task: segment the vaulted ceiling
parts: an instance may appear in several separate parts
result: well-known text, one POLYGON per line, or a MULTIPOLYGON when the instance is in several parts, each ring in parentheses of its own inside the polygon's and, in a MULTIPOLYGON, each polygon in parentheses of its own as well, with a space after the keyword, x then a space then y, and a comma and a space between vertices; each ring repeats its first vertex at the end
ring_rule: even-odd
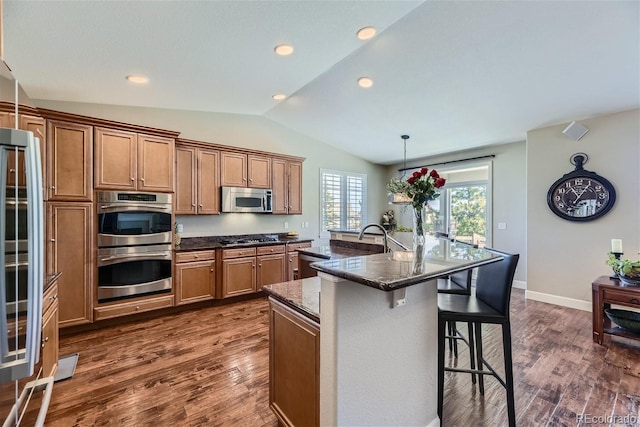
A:
POLYGON ((640 107, 640 3, 636 1, 321 1, 4 1, 4 58, 31 99, 37 99, 260 115, 376 163, 387 164, 402 161, 402 134, 410 134, 409 159, 525 139, 527 130, 640 107), (374 25, 378 35, 364 42, 356 37, 357 29, 374 25), (129 74, 144 74, 150 78, 148 85, 133 85, 124 79, 129 74), (282 58, 274 53, 275 45, 289 43, 295 48, 293 54, 282 58), (373 86, 365 90, 356 84, 359 76, 371 77, 373 86), (274 93, 284 93, 288 97, 278 102, 272 99, 274 93))

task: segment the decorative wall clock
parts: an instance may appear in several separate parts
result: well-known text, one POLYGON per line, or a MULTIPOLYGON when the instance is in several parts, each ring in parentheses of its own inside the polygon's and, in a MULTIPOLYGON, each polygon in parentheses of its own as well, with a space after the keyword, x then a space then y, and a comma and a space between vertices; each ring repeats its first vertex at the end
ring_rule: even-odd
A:
POLYGON ((594 172, 583 169, 583 165, 588 161, 588 156, 584 153, 575 153, 569 160, 575 166, 575 170, 564 175, 552 184, 548 191, 547 198, 548 205, 552 212, 561 218, 572 221, 589 221, 601 217, 611 210, 616 200, 616 192, 611 182, 594 172))

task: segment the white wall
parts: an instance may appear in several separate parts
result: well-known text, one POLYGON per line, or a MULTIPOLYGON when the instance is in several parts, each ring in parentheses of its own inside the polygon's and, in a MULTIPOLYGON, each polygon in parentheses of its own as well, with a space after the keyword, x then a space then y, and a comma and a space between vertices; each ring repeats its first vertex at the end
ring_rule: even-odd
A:
POLYGON ((201 141, 304 157, 303 172, 303 215, 278 215, 230 214, 199 216, 178 216, 177 220, 184 224, 183 236, 217 235, 255 233, 271 233, 289 231, 298 231, 301 237, 317 239, 319 232, 319 168, 326 168, 368 174, 368 219, 378 222, 379 208, 386 196, 384 189, 386 182, 385 168, 371 163, 278 124, 262 116, 131 107, 36 100, 37 106, 55 110, 181 132, 180 137, 201 141), (301 228, 301 222, 309 222, 309 228, 301 228), (284 222, 288 222, 289 228, 285 231, 284 222))
POLYGON ((591 284, 596 277, 612 273, 604 263, 611 248, 610 239, 615 238, 623 239, 624 258, 638 259, 640 228, 640 110, 634 110, 583 120, 575 119, 591 130, 579 141, 574 141, 561 133, 568 123, 529 131, 527 137, 527 191, 528 219, 527 228, 528 258, 527 297, 573 307, 590 310, 591 284), (564 174, 575 169, 569 162, 570 155, 584 151, 590 158, 583 168, 595 172, 609 180, 616 189, 617 199, 611 211, 599 219, 581 223, 564 220, 553 214, 547 206, 546 198, 549 187, 564 174))
MULTIPOLYGON (((516 272, 514 285, 518 287, 526 287, 528 265, 527 260, 526 229, 527 212, 526 183, 526 152, 525 141, 494 146, 454 153, 407 162, 407 167, 415 167, 423 165, 434 165, 435 170, 439 169, 437 163, 489 155, 496 155, 493 159, 479 160, 475 162, 492 161, 493 184, 492 195, 493 202, 491 208, 493 220, 492 235, 492 247, 505 251, 520 254, 520 259, 516 272), (503 222, 507 224, 507 230, 497 230, 497 222, 503 222)), ((387 180, 398 177, 398 168, 403 166, 399 164, 388 167, 387 172, 387 180)), ((380 210, 392 208, 397 212, 400 208, 383 205, 380 210)))

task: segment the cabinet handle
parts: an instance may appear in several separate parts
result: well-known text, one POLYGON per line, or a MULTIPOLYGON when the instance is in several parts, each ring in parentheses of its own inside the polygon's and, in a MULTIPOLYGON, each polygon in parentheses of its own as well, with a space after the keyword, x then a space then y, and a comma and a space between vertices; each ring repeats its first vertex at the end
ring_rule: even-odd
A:
POLYGON ((136 305, 135 310, 140 310, 140 308, 141 307, 137 306, 136 305))
POLYGON ((257 265, 260 267, 262 267, 262 264, 257 265))
POLYGON ((203 204, 199 204, 199 207, 202 208, 203 206, 203 204))
POLYGON ((252 268, 256 269, 254 268, 256 267, 255 264, 254 265, 253 263, 252 268))
POLYGON ((242 178, 242 181, 246 181, 246 178, 242 178))
POLYGON ((54 295, 49 298, 52 300, 52 301, 57 299, 57 294, 54 295))
POLYGON ((630 302, 634 304, 640 304, 640 301, 636 298, 632 298, 631 300, 630 298, 630 302))
POLYGON ((194 207, 195 209, 196 205, 195 203, 191 205, 193 206, 191 207, 194 207))
POLYGON ((199 257, 196 253, 194 256, 196 259, 199 258, 199 257))
POLYGON ((272 248, 271 247, 270 252, 274 252, 274 249, 272 248))
POLYGON ((131 180, 132 182, 136 180, 135 179, 134 177, 131 177, 131 180))
POLYGON ((53 238, 49 240, 53 243, 57 242, 56 241, 56 240, 57 239, 53 238))
POLYGON ((140 182, 145 182, 145 179, 143 178, 139 179, 142 181, 140 182))
POLYGON ((15 173, 17 171, 14 169, 9 169, 10 174, 11 173, 15 173))
POLYGON ((238 255, 242 255, 244 253, 242 252, 238 252, 238 255))
POLYGON ((45 337, 42 341, 41 348, 44 348, 49 339, 49 337, 45 337))
POLYGON ((209 270, 212 272, 214 272, 214 269, 212 268, 209 270))
POLYGON ((51 186, 50 188, 51 190, 55 190, 55 186, 51 186))

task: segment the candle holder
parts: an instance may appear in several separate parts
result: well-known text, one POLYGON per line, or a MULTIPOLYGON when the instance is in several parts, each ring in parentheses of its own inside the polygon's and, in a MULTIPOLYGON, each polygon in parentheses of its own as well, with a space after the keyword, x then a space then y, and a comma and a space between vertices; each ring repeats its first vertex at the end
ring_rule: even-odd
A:
MULTIPOLYGON (((615 258, 616 260, 620 260, 620 259, 623 254, 623 252, 610 252, 615 258)), ((613 274, 609 277, 612 279, 619 279, 619 277, 618 273, 614 268, 613 270, 613 274)))

